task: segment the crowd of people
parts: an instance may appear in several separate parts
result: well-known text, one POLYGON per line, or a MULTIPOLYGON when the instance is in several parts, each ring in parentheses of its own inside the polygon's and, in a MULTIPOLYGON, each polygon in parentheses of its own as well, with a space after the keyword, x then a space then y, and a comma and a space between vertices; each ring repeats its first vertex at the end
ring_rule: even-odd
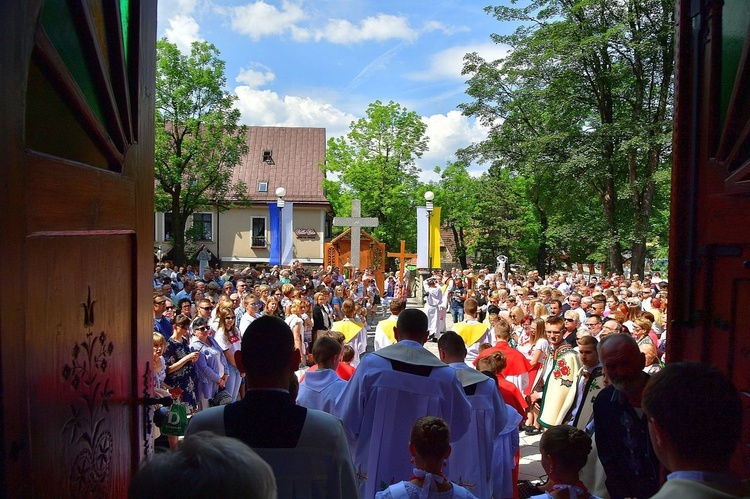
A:
MULTIPOLYGON (((542 435, 542 463, 550 478, 540 497, 647 498, 659 493, 665 469, 671 482, 698 480, 718 494, 746 494, 749 490, 728 472, 728 456, 721 470, 700 461, 701 468, 684 468, 688 460, 679 458, 681 433, 656 425, 657 403, 646 404, 651 380, 675 379, 666 375, 683 364, 665 366, 667 282, 658 275, 586 277, 573 273, 515 276, 483 271, 433 271, 423 282, 422 293, 415 293, 404 280, 388 275, 381 292, 371 271, 341 273, 335 268, 306 269, 296 261, 288 268, 206 269, 201 276, 191 268, 157 267, 154 277, 154 384, 189 410, 188 441, 209 432, 245 442, 271 467, 276 481, 272 497, 445 497, 518 498, 519 434, 542 435), (423 295, 423 308, 405 308, 407 295, 423 295), (367 331, 374 327, 374 351, 367 352, 367 331), (438 357, 423 346, 429 341, 437 341, 438 357), (685 471, 703 472, 698 479, 685 471)), ((730 432, 738 433, 742 410, 731 401, 716 401, 729 419, 730 432)), ((687 365, 711 378, 729 394, 732 385, 709 367, 687 365)), ((170 448, 179 453, 179 437, 168 436, 170 448)), ((687 395, 679 404, 698 404, 687 395)), ((744 497, 740 495, 701 495, 705 497, 744 497)), ((698 443, 716 449, 717 442, 698 443)))

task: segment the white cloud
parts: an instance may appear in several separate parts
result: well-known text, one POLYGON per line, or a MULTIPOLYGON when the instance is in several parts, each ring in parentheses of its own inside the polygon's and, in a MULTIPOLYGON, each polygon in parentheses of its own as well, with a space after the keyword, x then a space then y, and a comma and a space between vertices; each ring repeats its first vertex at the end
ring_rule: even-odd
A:
POLYGON ((422 31, 426 33, 436 31, 440 31, 448 35, 452 35, 457 33, 466 32, 470 32, 470 27, 462 25, 460 26, 452 26, 446 25, 438 21, 432 20, 429 21, 423 26, 422 31))
POLYGON ((263 86, 266 84, 275 80, 275 75, 271 70, 271 69, 259 63, 251 63, 251 68, 241 68, 236 80, 237 82, 245 84, 251 88, 258 88, 263 86))
POLYGON ((292 34, 295 40, 303 41, 309 38, 309 34, 304 28, 300 28, 297 23, 308 17, 300 6, 288 1, 283 1, 280 9, 261 0, 253 3, 229 9, 231 28, 241 34, 249 36, 255 42, 264 36, 275 35, 282 35, 288 32, 292 34))
POLYGON ((282 96, 270 90, 261 90, 252 88, 248 86, 239 86, 234 90, 239 98, 235 105, 242 112, 242 122, 249 125, 266 126, 313 127, 323 127, 327 129, 326 135, 330 137, 343 135, 348 132, 349 124, 358 117, 337 108, 332 104, 311 98, 286 95, 282 96))
POLYGON ((508 46, 491 43, 474 45, 465 45, 455 46, 436 53, 431 56, 429 62, 429 66, 424 70, 406 73, 404 76, 409 79, 419 81, 429 81, 445 79, 466 79, 461 73, 463 66, 463 58, 467 53, 476 52, 482 57, 489 61, 496 60, 506 56, 510 50, 508 46))
POLYGON ((399 53, 405 42, 401 42, 378 56, 364 67, 350 82, 346 87, 346 91, 350 92, 357 88, 373 74, 386 69, 392 58, 399 53))
POLYGON ((485 139, 487 135, 488 129, 464 116, 458 111, 453 110, 445 114, 437 114, 427 117, 423 117, 422 121, 428 125, 426 134, 429 138, 428 145, 429 149, 416 164, 423 170, 422 180, 436 180, 440 177, 432 171, 435 166, 445 167, 448 162, 456 160, 455 151, 485 139))
POLYGON ((168 18, 177 13, 189 16, 195 12, 198 4, 198 0, 160 0, 158 3, 158 19, 168 18))
POLYGON ((366 41, 384 41, 393 39, 409 41, 415 41, 418 37, 418 32, 412 28, 405 17, 380 13, 375 16, 366 17, 357 25, 345 19, 330 19, 324 29, 316 32, 316 40, 323 39, 331 43, 342 44, 360 43, 366 41))
POLYGON ((169 27, 165 29, 165 35, 172 43, 176 44, 180 51, 184 53, 189 53, 192 42, 197 41, 203 41, 199 34, 199 25, 192 16, 183 14, 177 14, 168 19, 169 27))

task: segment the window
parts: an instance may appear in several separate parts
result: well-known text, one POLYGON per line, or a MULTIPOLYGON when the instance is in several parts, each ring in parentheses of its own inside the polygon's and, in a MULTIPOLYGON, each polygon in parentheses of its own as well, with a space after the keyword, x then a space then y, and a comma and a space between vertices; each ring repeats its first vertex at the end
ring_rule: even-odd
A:
POLYGON ((164 234, 163 240, 168 241, 172 239, 172 233, 173 229, 172 220, 172 215, 171 211, 163 214, 164 218, 163 217, 164 222, 163 226, 164 234))
POLYGON ((262 154, 262 161, 270 165, 274 165, 274 161, 272 157, 272 151, 270 150, 264 150, 262 154))
POLYGON ((193 228, 199 240, 204 241, 213 241, 212 232, 212 227, 213 213, 195 213, 193 216, 193 228))
POLYGON ((258 192, 268 192, 268 181, 259 181, 258 184, 258 192))
POLYGON ((251 222, 251 232, 252 238, 251 243, 251 247, 267 247, 266 236, 266 217, 252 217, 251 222))

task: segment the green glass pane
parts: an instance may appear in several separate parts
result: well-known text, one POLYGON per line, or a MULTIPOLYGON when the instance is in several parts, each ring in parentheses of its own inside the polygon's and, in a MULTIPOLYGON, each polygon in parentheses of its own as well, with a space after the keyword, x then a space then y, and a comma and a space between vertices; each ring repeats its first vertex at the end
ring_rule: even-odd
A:
POLYGON ((750 21, 750 3, 746 0, 724 0, 722 15, 722 35, 721 94, 720 98, 721 122, 723 126, 732 95, 741 58, 746 35, 750 21))
POLYGON ((88 102, 98 119, 104 124, 103 114, 97 98, 97 94, 93 79, 86 61, 86 56, 76 29, 72 13, 69 8, 66 0, 46 0, 41 15, 41 23, 47 35, 88 102))
POLYGON ((104 18, 105 14, 103 9, 102 0, 88 0, 88 4, 94 26, 94 28, 101 50, 101 55, 108 75, 111 71, 109 56, 110 56, 109 44, 106 31, 106 24, 104 18))
POLYGON ((62 100, 60 95, 37 63, 34 57, 29 67, 25 122, 25 141, 29 149, 105 169, 111 169, 105 157, 93 142, 76 115, 67 103, 62 100))
POLYGON ((120 0, 120 13, 122 28, 123 44, 124 50, 125 66, 128 67, 129 41, 129 28, 130 0, 120 0))

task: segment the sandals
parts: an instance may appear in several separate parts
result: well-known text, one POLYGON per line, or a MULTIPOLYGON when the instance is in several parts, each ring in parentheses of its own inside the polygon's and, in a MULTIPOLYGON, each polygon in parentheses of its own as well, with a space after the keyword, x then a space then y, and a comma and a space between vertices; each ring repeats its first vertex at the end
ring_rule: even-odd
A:
POLYGON ((542 433, 544 431, 540 428, 533 427, 532 429, 525 431, 525 435, 529 436, 538 435, 542 433))

